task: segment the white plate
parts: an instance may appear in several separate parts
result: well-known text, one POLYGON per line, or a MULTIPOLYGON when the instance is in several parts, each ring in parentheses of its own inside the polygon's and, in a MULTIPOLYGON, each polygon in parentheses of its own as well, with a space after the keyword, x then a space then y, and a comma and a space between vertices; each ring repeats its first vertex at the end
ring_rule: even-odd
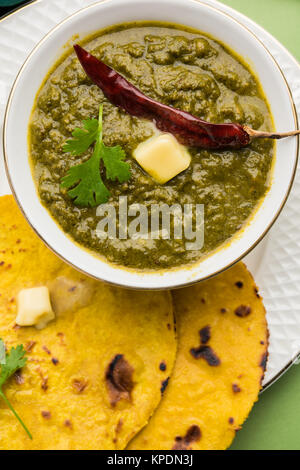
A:
MULTIPOLYGON (((274 381, 297 357, 300 351, 300 230, 300 214, 298 210, 300 206, 300 176, 298 171, 292 192, 282 213, 267 237, 246 259, 247 264, 254 275, 264 299, 268 314, 268 320, 270 332, 270 341, 268 365, 264 383, 265 387, 274 381)), ((95 3, 90 0, 39 0, 8 16, 0 22, 0 58, 2 66, 0 80, 0 120, 2 124, 5 106, 11 86, 18 71, 28 54, 40 39, 53 27, 59 22, 82 7, 95 3)), ((215 6, 231 15, 248 27, 264 42, 281 67, 291 88, 297 109, 300 110, 299 65, 291 55, 270 35, 260 27, 242 15, 214 0, 206 0, 205 3, 215 6)), ((10 191, 4 174, 3 155, 0 154, 0 194, 8 194, 10 191)))
POLYGON ((28 125, 36 92, 55 59, 62 55, 75 30, 79 40, 94 31, 115 23, 145 20, 180 22, 195 28, 199 27, 204 31, 219 39, 233 48, 253 65, 268 99, 271 104, 275 128, 285 132, 297 126, 292 99, 283 75, 275 61, 265 47, 248 29, 228 15, 200 1, 189 0, 106 0, 84 8, 72 15, 62 22, 40 41, 26 60, 15 82, 8 103, 4 126, 4 156, 10 183, 13 193, 29 223, 44 242, 59 256, 65 261, 82 272, 93 277, 119 286, 136 289, 169 289, 181 287, 206 279, 222 271, 244 257, 263 237, 277 218, 287 198, 295 175, 299 138, 285 139, 276 143, 276 157, 272 174, 272 185, 259 206, 243 230, 221 249, 216 250, 200 262, 174 270, 146 271, 142 273, 132 269, 123 269, 119 266, 110 264, 79 246, 58 225, 41 202, 36 190, 28 157, 28 125))

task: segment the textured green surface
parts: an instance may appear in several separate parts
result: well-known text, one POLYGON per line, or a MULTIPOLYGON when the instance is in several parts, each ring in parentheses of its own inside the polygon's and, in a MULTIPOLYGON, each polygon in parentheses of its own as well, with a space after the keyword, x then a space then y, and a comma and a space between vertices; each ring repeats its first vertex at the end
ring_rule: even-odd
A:
MULTIPOLYGON (((144 120, 136 120, 119 113, 99 89, 86 80, 85 74, 74 55, 70 57, 63 57, 59 65, 52 69, 36 98, 30 126, 30 153, 39 194, 42 202, 62 229, 81 245, 103 256, 111 263, 132 268, 157 270, 193 263, 228 241, 243 225, 267 190, 269 173, 273 152, 273 141, 257 139, 245 148, 226 150, 220 166, 220 154, 218 150, 190 149, 192 159, 188 169, 174 177, 163 187, 144 171, 132 156, 139 145, 154 134, 152 124, 144 120), (110 198, 119 219, 119 196, 128 196, 128 205, 142 203, 150 213, 152 203, 173 205, 174 201, 182 206, 188 201, 210 207, 205 213, 204 245, 200 248, 186 249, 188 238, 163 240, 144 239, 141 244, 134 239, 102 239, 94 235, 99 221, 96 206, 110 198), (127 162, 130 166, 131 177, 129 181, 108 181, 110 175, 102 171, 103 183, 97 175, 98 160, 87 160, 90 150, 75 154, 62 157, 61 146, 70 136, 70 132, 80 121, 97 117, 99 102, 103 104, 103 142, 107 147, 105 153, 117 151, 107 148, 119 145, 126 153, 127 162), (44 132, 54 136, 51 142, 43 138, 44 132), (62 180, 62 191, 56 191, 62 180), (73 210, 77 206, 75 219, 73 210), (255 161, 255 175, 252 167, 255 161), (73 187, 80 178, 80 183, 73 187)), ((222 123, 229 120, 258 129, 264 123, 264 129, 271 130, 271 118, 266 102, 250 72, 235 56, 226 51, 218 43, 185 28, 174 27, 167 23, 127 23, 103 31, 85 44, 86 48, 120 73, 141 91, 153 99, 186 111, 210 122, 222 123), (132 61, 131 55, 141 58, 147 46, 147 54, 142 60, 132 61), (197 72, 188 68, 193 64, 199 66, 197 72), (214 55, 213 62, 204 60, 214 55)), ((157 120, 158 129, 167 130, 164 120, 157 120)), ((173 235, 174 225, 172 221, 170 229, 173 235)))
MULTIPOLYGON (((287 373, 260 397, 243 429, 239 432, 231 449, 240 450, 256 450, 260 449, 277 450, 300 450, 300 365, 294 365, 287 373)), ((276 37, 299 61, 300 58, 300 42, 299 37, 300 15, 300 0, 224 0, 223 2, 250 17, 276 37)))

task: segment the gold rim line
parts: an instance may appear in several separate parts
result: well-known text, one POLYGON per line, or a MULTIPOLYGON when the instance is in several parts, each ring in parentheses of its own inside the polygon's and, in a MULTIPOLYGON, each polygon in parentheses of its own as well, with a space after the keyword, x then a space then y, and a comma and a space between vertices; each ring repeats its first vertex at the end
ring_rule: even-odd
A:
MULTIPOLYGON (((126 286, 110 281, 104 280, 98 276, 89 274, 84 270, 76 266, 71 262, 67 260, 60 254, 43 238, 25 213, 19 200, 15 192, 10 176, 8 165, 8 161, 6 149, 6 136, 7 118, 14 92, 24 68, 31 57, 42 44, 59 28, 66 22, 75 16, 99 4, 110 2, 114 0, 102 0, 77 11, 63 20, 50 30, 37 44, 28 56, 20 69, 14 82, 9 96, 5 112, 3 131, 3 148, 5 167, 8 180, 11 190, 24 217, 36 233, 43 241, 49 249, 53 252, 65 262, 75 269, 80 271, 89 276, 107 283, 113 285, 120 287, 132 289, 137 289, 136 287, 126 286)), ((271 222, 263 233, 245 252, 236 259, 224 267, 205 277, 201 281, 207 280, 226 270, 241 260, 250 253, 265 236, 277 219, 284 206, 292 187, 297 167, 299 148, 299 138, 297 138, 296 157, 292 177, 287 191, 279 208, 271 222)), ((201 4, 208 8, 213 10, 231 19, 249 32, 263 47, 266 52, 271 58, 281 74, 287 88, 291 104, 296 130, 298 127, 298 118, 295 109, 295 105, 289 85, 279 65, 273 56, 258 37, 248 28, 227 13, 200 0, 189 0, 195 3, 201 4)), ((192 285, 200 281, 198 280, 191 280, 171 288, 174 289, 180 288, 192 285)), ((155 288, 139 287, 138 290, 165 290, 170 288, 163 288, 157 287, 155 288)), ((150 275, 146 271, 143 275, 150 275)))
MULTIPOLYGON (((20 203, 16 195, 9 175, 6 151, 5 133, 6 131, 7 117, 13 92, 19 77, 25 65, 35 50, 53 31, 66 21, 83 10, 91 7, 96 4, 92 4, 74 13, 60 23, 54 28, 48 32, 46 36, 39 42, 24 62, 16 77, 9 95, 5 112, 3 130, 3 148, 5 168, 9 184, 15 199, 20 209, 28 223, 49 249, 61 259, 72 267, 87 275, 86 271, 73 267, 75 266, 60 255, 40 236, 35 228, 31 223, 24 212, 20 203)), ((299 137, 297 137, 296 159, 293 173, 289 187, 283 201, 269 226, 254 244, 242 255, 236 260, 227 266, 217 272, 206 278, 207 279, 224 271, 243 259, 246 256, 259 244, 274 224, 281 212, 289 196, 295 177, 299 155, 299 137)), ((290 87, 284 74, 276 60, 260 39, 245 25, 238 20, 227 13, 219 9, 199 0, 193 0, 221 13, 222 14, 229 17, 249 32, 264 48, 270 56, 278 68, 284 80, 288 90, 296 129, 299 127, 297 114, 295 105, 290 87)), ((262 392, 272 384, 293 365, 295 358, 293 358, 271 379, 262 387, 262 392)), ((270 36, 285 52, 299 68, 300 65, 296 58, 274 37, 263 28, 257 25, 264 33, 270 36)), ((26 5, 3 18, 2 21, 13 14, 17 13, 24 8, 30 7, 41 0, 35 0, 35 2, 26 5)), ((195 284, 200 281, 191 281, 179 286, 184 287, 195 284)), ((114 285, 123 288, 125 287, 116 283, 110 283, 106 281, 107 284, 114 285)), ((111 0, 103 0, 97 3, 104 3, 111 0)), ((254 21, 250 20, 255 26, 257 24, 254 21)), ((98 280, 96 276, 90 276, 98 280)), ((240 14, 243 16, 247 19, 246 15, 240 14)), ((145 291, 150 290, 145 287, 145 291)), ((296 357, 300 354, 300 350, 299 352, 296 357)), ((158 288, 157 290, 163 290, 158 288)))

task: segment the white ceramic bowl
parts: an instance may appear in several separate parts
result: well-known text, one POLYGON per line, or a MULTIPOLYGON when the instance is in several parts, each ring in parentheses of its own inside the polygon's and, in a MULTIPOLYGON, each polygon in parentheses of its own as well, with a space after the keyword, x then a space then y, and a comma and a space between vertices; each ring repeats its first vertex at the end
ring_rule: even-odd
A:
POLYGON ((61 54, 66 43, 75 34, 79 34, 80 38, 107 26, 127 21, 146 20, 174 22, 196 28, 213 36, 228 45, 245 59, 255 71, 259 78, 271 107, 277 131, 293 130, 298 127, 291 96, 286 81, 274 59, 259 40, 247 29, 231 17, 212 7, 195 0, 108 0, 85 8, 64 21, 51 31, 35 48, 23 66, 14 84, 8 103, 4 127, 4 150, 7 172, 12 190, 25 216, 36 232, 53 251, 67 262, 87 274, 107 282, 130 288, 143 289, 159 289, 179 287, 208 278, 225 269, 242 258, 261 240, 278 216, 290 191, 296 167, 298 151, 298 138, 290 138, 278 142, 272 185, 262 204, 241 235, 234 238, 230 244, 214 253, 203 261, 191 267, 161 272, 142 273, 113 266, 89 253, 70 240, 58 226, 41 203, 38 196, 29 165, 27 142, 28 124, 35 97, 45 75, 61 54))

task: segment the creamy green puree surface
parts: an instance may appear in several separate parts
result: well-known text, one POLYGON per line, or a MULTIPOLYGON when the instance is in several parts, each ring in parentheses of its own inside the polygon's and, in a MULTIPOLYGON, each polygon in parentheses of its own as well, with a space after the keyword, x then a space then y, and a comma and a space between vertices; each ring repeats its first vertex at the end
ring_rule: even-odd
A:
MULTIPOLYGON (((138 144, 154 134, 153 124, 131 116, 111 104, 104 96, 101 90, 88 79, 74 53, 62 58, 49 73, 37 95, 29 130, 29 143, 34 175, 41 200, 64 231, 80 244, 116 264, 139 269, 159 269, 191 264, 199 260, 227 241, 243 227, 268 189, 274 149, 273 141, 262 139, 254 140, 249 147, 239 150, 209 151, 201 149, 190 149, 192 161, 188 169, 163 185, 156 183, 133 159, 132 152, 138 144), (82 119, 97 118, 100 103, 104 103, 104 143, 110 146, 120 144, 125 151, 131 166, 132 178, 124 184, 109 181, 107 185, 111 193, 110 202, 118 209, 119 196, 128 196, 128 205, 138 202, 149 206, 154 203, 179 204, 204 204, 205 212, 204 246, 201 250, 191 251, 185 249, 186 239, 178 240, 100 240, 94 232, 100 219, 96 215, 96 208, 77 208, 66 192, 59 187, 61 179, 72 165, 85 161, 91 156, 92 149, 79 158, 62 151, 62 146, 76 127, 82 127, 82 119)), ((147 95, 161 102, 186 111, 213 123, 236 122, 263 130, 272 130, 272 120, 269 108, 256 78, 247 65, 225 46, 201 33, 180 26, 161 23, 129 23, 101 31, 85 42, 84 47, 120 73, 147 95)))

